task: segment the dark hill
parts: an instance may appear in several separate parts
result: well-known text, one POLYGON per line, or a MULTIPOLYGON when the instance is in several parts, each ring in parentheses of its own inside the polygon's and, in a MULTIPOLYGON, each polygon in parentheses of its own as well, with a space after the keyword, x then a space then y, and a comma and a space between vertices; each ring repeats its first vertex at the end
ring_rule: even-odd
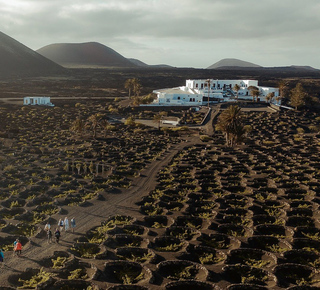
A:
POLYGON ((206 69, 217 69, 228 68, 233 67, 231 68, 238 67, 244 68, 246 67, 255 68, 253 67, 260 68, 262 67, 258 65, 253 63, 244 61, 237 59, 229 58, 225 58, 227 59, 223 59, 213 64, 206 69))
POLYGON ((137 59, 133 58, 128 58, 128 60, 132 62, 134 64, 139 67, 148 67, 148 64, 145 63, 137 59))
POLYGON ((90 42, 86 43, 64 43, 52 44, 39 49, 37 52, 44 56, 61 65, 65 67, 82 68, 92 68, 115 67, 136 67, 136 65, 112 49, 106 46, 96 42, 90 42))
POLYGON ((5 34, 0 31, 0 72, 1 76, 42 76, 55 74, 65 71, 62 67, 34 51, 12 38, 5 34))
POLYGON ((147 64, 137 59, 132 58, 128 58, 128 60, 129 60, 133 63, 139 67, 148 68, 172 68, 172 66, 164 64, 150 65, 147 64))

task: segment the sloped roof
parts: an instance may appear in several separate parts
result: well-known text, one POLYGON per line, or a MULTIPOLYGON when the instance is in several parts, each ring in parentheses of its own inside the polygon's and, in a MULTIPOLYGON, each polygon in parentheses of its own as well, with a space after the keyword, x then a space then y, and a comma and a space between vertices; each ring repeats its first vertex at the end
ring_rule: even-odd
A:
POLYGON ((176 87, 174 88, 169 88, 163 89, 155 90, 153 91, 159 93, 174 94, 187 95, 194 94, 198 94, 195 91, 188 88, 187 87, 187 91, 180 88, 182 87, 176 87))

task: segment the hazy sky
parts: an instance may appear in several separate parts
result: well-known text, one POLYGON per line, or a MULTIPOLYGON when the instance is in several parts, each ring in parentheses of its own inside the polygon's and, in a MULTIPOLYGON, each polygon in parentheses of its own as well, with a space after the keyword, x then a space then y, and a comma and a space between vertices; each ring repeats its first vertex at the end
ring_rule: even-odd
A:
POLYGON ((150 0, 5 0, 0 0, 0 31, 12 37, 29 47, 35 50, 49 44, 62 42, 75 43, 94 41, 104 44, 126 57, 138 59, 149 64, 167 64, 175 66, 205 68, 224 58, 237 58, 264 66, 309 65, 320 69, 320 0, 150 0))

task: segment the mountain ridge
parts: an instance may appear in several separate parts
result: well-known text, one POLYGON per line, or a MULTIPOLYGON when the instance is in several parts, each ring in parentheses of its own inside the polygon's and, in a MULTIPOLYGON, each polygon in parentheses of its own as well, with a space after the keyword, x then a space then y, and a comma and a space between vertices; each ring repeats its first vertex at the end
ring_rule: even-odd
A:
POLYGON ((223 67, 239 67, 244 68, 242 67, 254 68, 252 67, 258 68, 262 68, 262 66, 246 61, 240 60, 241 59, 229 58, 224 58, 226 59, 221 59, 221 60, 207 67, 207 69, 217 69, 223 67))
POLYGON ((134 67, 138 66, 114 50, 100 43, 96 42, 85 42, 83 43, 58 43, 50 44, 41 48, 36 51, 51 60, 65 67, 86 67, 91 68, 116 67, 134 67))
POLYGON ((64 71, 62 67, 41 55, 9 36, 2 32, 0 32, 0 72, 2 76, 15 75, 40 75, 55 74, 64 71))

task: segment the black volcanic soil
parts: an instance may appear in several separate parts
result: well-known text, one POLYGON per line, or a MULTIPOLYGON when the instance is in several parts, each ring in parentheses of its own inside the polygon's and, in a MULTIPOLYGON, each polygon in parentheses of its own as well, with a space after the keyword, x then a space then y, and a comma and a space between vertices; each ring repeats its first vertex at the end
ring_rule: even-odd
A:
POLYGON ((288 90, 294 87, 298 81, 303 81, 304 87, 311 96, 319 97, 320 93, 320 71, 315 71, 301 70, 293 68, 282 69, 278 68, 273 69, 271 68, 236 70, 215 70, 184 68, 171 68, 167 69, 161 68, 115 68, 111 69, 66 69, 64 73, 49 77, 38 77, 4 78, 0 83, 0 98, 6 98, 11 97, 19 98, 29 95, 44 95, 54 97, 124 97, 129 95, 123 85, 127 79, 136 77, 140 80, 142 87, 141 95, 150 93, 155 89, 175 87, 185 85, 186 79, 204 79, 208 78, 225 79, 257 79, 262 86, 272 86, 277 87, 280 80, 284 80, 287 84, 288 90))
MULTIPOLYGON (((223 135, 211 129, 212 134, 206 143, 200 140, 201 128, 171 135, 145 126, 116 124, 105 132, 100 128, 94 140, 90 131, 77 136, 68 129, 78 115, 85 119, 96 112, 110 118, 116 114, 109 105, 118 105, 101 92, 103 99, 93 99, 95 89, 103 87, 104 72, 87 70, 76 70, 71 77, 16 80, 2 83, 3 98, 15 94, 20 97, 33 92, 44 94, 50 92, 62 97, 53 108, 25 107, 3 103, 0 107, 1 138, 0 143, 0 246, 4 248, 6 266, 0 270, 0 286, 18 288, 18 278, 28 279, 43 267, 44 271, 55 274, 46 289, 59 289, 63 286, 85 288, 91 283, 103 289, 132 281, 138 285, 134 289, 176 289, 198 287, 204 289, 225 289, 232 284, 231 289, 284 289, 302 284, 319 286, 318 268, 320 261, 319 225, 320 183, 320 135, 314 130, 320 126, 320 115, 314 112, 285 112, 277 113, 262 107, 245 108, 246 122, 252 129, 244 145, 234 148, 225 148, 223 135), (75 233, 62 231, 61 244, 47 244, 43 225, 48 219, 55 228, 59 219, 76 217, 77 225, 75 233), (13 256, 10 246, 18 236, 24 245, 22 258, 13 256), (53 260, 59 257, 68 258, 60 269, 52 269, 53 260), (81 274, 71 285, 67 279, 73 270, 79 270, 81 274), (133 248, 131 255, 122 250, 133 248)), ((113 82, 106 77, 105 89, 114 84, 114 98, 121 89, 121 80, 137 74, 146 84, 150 81, 144 71, 134 74, 134 70, 124 72, 108 70, 108 76, 113 77, 113 82)), ((181 75, 169 78, 173 71, 154 71, 152 78, 167 77, 168 82, 180 81, 181 75)), ((131 107, 119 110, 119 117, 127 117, 131 107)), ((221 108, 213 107, 218 115, 221 108)))

